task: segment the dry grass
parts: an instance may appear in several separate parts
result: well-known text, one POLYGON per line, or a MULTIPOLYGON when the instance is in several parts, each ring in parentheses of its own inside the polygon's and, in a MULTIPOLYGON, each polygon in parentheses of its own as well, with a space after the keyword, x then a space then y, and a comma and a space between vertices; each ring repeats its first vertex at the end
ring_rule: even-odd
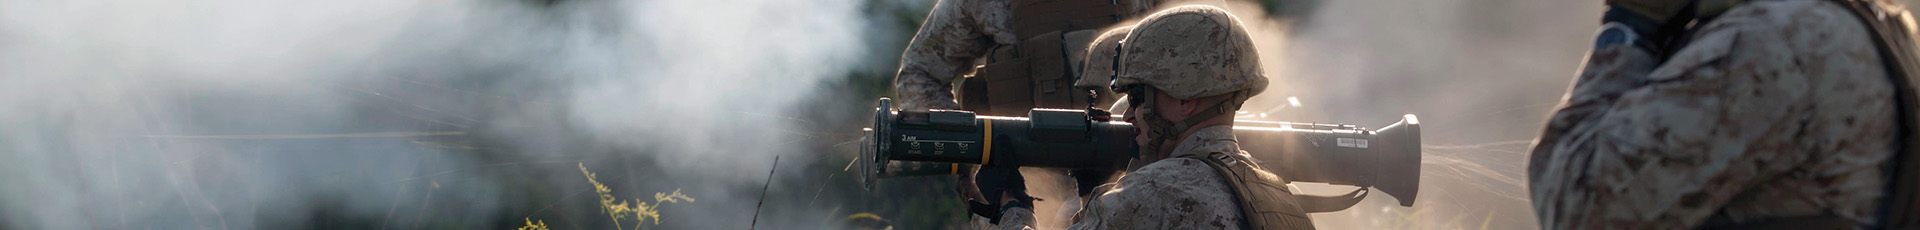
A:
POLYGON ((551 230, 543 221, 536 222, 532 220, 528 219, 522 219, 526 221, 526 225, 516 229, 519 230, 551 230))
MULTIPOLYGON (((695 199, 683 194, 677 189, 671 193, 655 193, 654 202, 650 203, 635 199, 632 203, 616 198, 610 188, 597 180, 595 174, 591 172, 581 163, 579 167, 581 171, 594 187, 599 199, 602 210, 607 213, 618 229, 625 229, 620 220, 631 217, 635 219, 635 229, 640 229, 641 224, 652 218, 652 224, 658 225, 661 218, 659 207, 665 203, 694 202, 695 199)), ((536 229, 545 229, 544 223, 540 223, 536 229)), ((529 227, 534 227, 534 223, 529 223, 529 227)))

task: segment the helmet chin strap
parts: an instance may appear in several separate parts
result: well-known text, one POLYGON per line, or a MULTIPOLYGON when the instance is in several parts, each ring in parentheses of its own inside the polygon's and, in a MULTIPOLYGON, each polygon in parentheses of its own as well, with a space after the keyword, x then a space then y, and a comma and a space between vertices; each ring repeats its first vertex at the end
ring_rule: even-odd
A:
POLYGON ((1146 123, 1148 129, 1147 136, 1148 142, 1141 145, 1143 154, 1140 158, 1145 162, 1149 163, 1168 157, 1162 151, 1169 147, 1168 143, 1178 143, 1179 135, 1206 121, 1231 114, 1238 110, 1244 96, 1243 92, 1233 92, 1230 99, 1216 104, 1186 118, 1179 122, 1175 122, 1156 112, 1153 108, 1158 97, 1153 90, 1148 88, 1143 95, 1129 95, 1145 97, 1142 105, 1138 106, 1138 111, 1129 111, 1130 113, 1139 114, 1142 122, 1146 123))

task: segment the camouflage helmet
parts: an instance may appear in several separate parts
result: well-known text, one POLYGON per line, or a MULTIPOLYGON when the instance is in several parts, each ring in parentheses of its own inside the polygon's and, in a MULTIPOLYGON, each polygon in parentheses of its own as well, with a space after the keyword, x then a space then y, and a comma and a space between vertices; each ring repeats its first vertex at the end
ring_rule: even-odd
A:
POLYGON ((1258 94, 1267 87, 1268 81, 1261 68, 1257 52, 1247 31, 1239 20, 1223 9, 1204 5, 1190 5, 1172 8, 1158 12, 1143 19, 1123 41, 1120 48, 1119 67, 1111 85, 1117 92, 1138 85, 1148 86, 1178 99, 1191 99, 1242 92, 1241 99, 1258 94))
POLYGON ((1126 25, 1107 30, 1095 38, 1085 52, 1085 57, 1083 62, 1084 68, 1074 86, 1081 88, 1087 88, 1108 87, 1113 79, 1115 60, 1118 55, 1118 47, 1123 39, 1132 31, 1134 25, 1126 25))

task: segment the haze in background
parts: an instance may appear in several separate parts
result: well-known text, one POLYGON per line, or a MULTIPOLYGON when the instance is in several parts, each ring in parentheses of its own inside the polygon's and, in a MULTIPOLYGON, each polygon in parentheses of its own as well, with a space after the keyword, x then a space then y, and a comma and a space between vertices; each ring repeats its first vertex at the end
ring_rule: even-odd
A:
MULTIPOLYGON (((1600 1, 1494 1, 1450 0, 1428 1, 1344 0, 1304 2, 1316 5, 1304 15, 1290 18, 1257 20, 1236 10, 1253 27, 1272 86, 1245 107, 1256 116, 1263 111, 1267 120, 1342 123, 1378 128, 1398 121, 1402 114, 1417 114, 1422 125, 1423 157, 1420 192, 1413 207, 1400 207, 1388 195, 1376 194, 1349 210, 1311 215, 1318 227, 1332 229, 1537 229, 1525 184, 1526 147, 1540 130, 1549 111, 1559 102, 1591 42, 1602 7, 1600 1), (1286 98, 1296 96, 1301 106, 1292 107, 1286 98)), ((1302 184, 1307 193, 1326 195, 1346 193, 1352 187, 1302 184)))
MULTIPOLYGON (((820 181, 801 173, 820 157, 791 133, 804 127, 787 116, 827 81, 841 79, 867 55, 868 19, 859 1, 699 1, 695 0, 583 1, 433 0, 423 1, 289 1, 265 0, 123 1, 0 1, 0 176, 0 229, 88 229, 92 228, 243 229, 331 228, 336 229, 491 229, 515 227, 525 219, 543 220, 557 228, 613 228, 578 167, 590 168, 624 200, 653 201, 649 194, 679 190, 698 201, 663 206, 666 228, 747 228, 775 157, 781 155, 777 181, 820 181)), ((824 222, 808 211, 827 213, 833 206, 785 205, 804 201, 775 201, 760 225, 813 226, 824 222)))

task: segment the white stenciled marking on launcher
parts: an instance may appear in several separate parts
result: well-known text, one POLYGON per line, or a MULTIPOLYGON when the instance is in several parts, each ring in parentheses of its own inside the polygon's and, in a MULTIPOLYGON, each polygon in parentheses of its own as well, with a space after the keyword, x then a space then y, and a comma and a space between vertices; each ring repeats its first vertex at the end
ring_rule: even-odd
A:
POLYGON ((1337 146, 1343 147, 1358 148, 1368 148, 1368 140, 1364 139, 1354 138, 1336 138, 1337 146))

